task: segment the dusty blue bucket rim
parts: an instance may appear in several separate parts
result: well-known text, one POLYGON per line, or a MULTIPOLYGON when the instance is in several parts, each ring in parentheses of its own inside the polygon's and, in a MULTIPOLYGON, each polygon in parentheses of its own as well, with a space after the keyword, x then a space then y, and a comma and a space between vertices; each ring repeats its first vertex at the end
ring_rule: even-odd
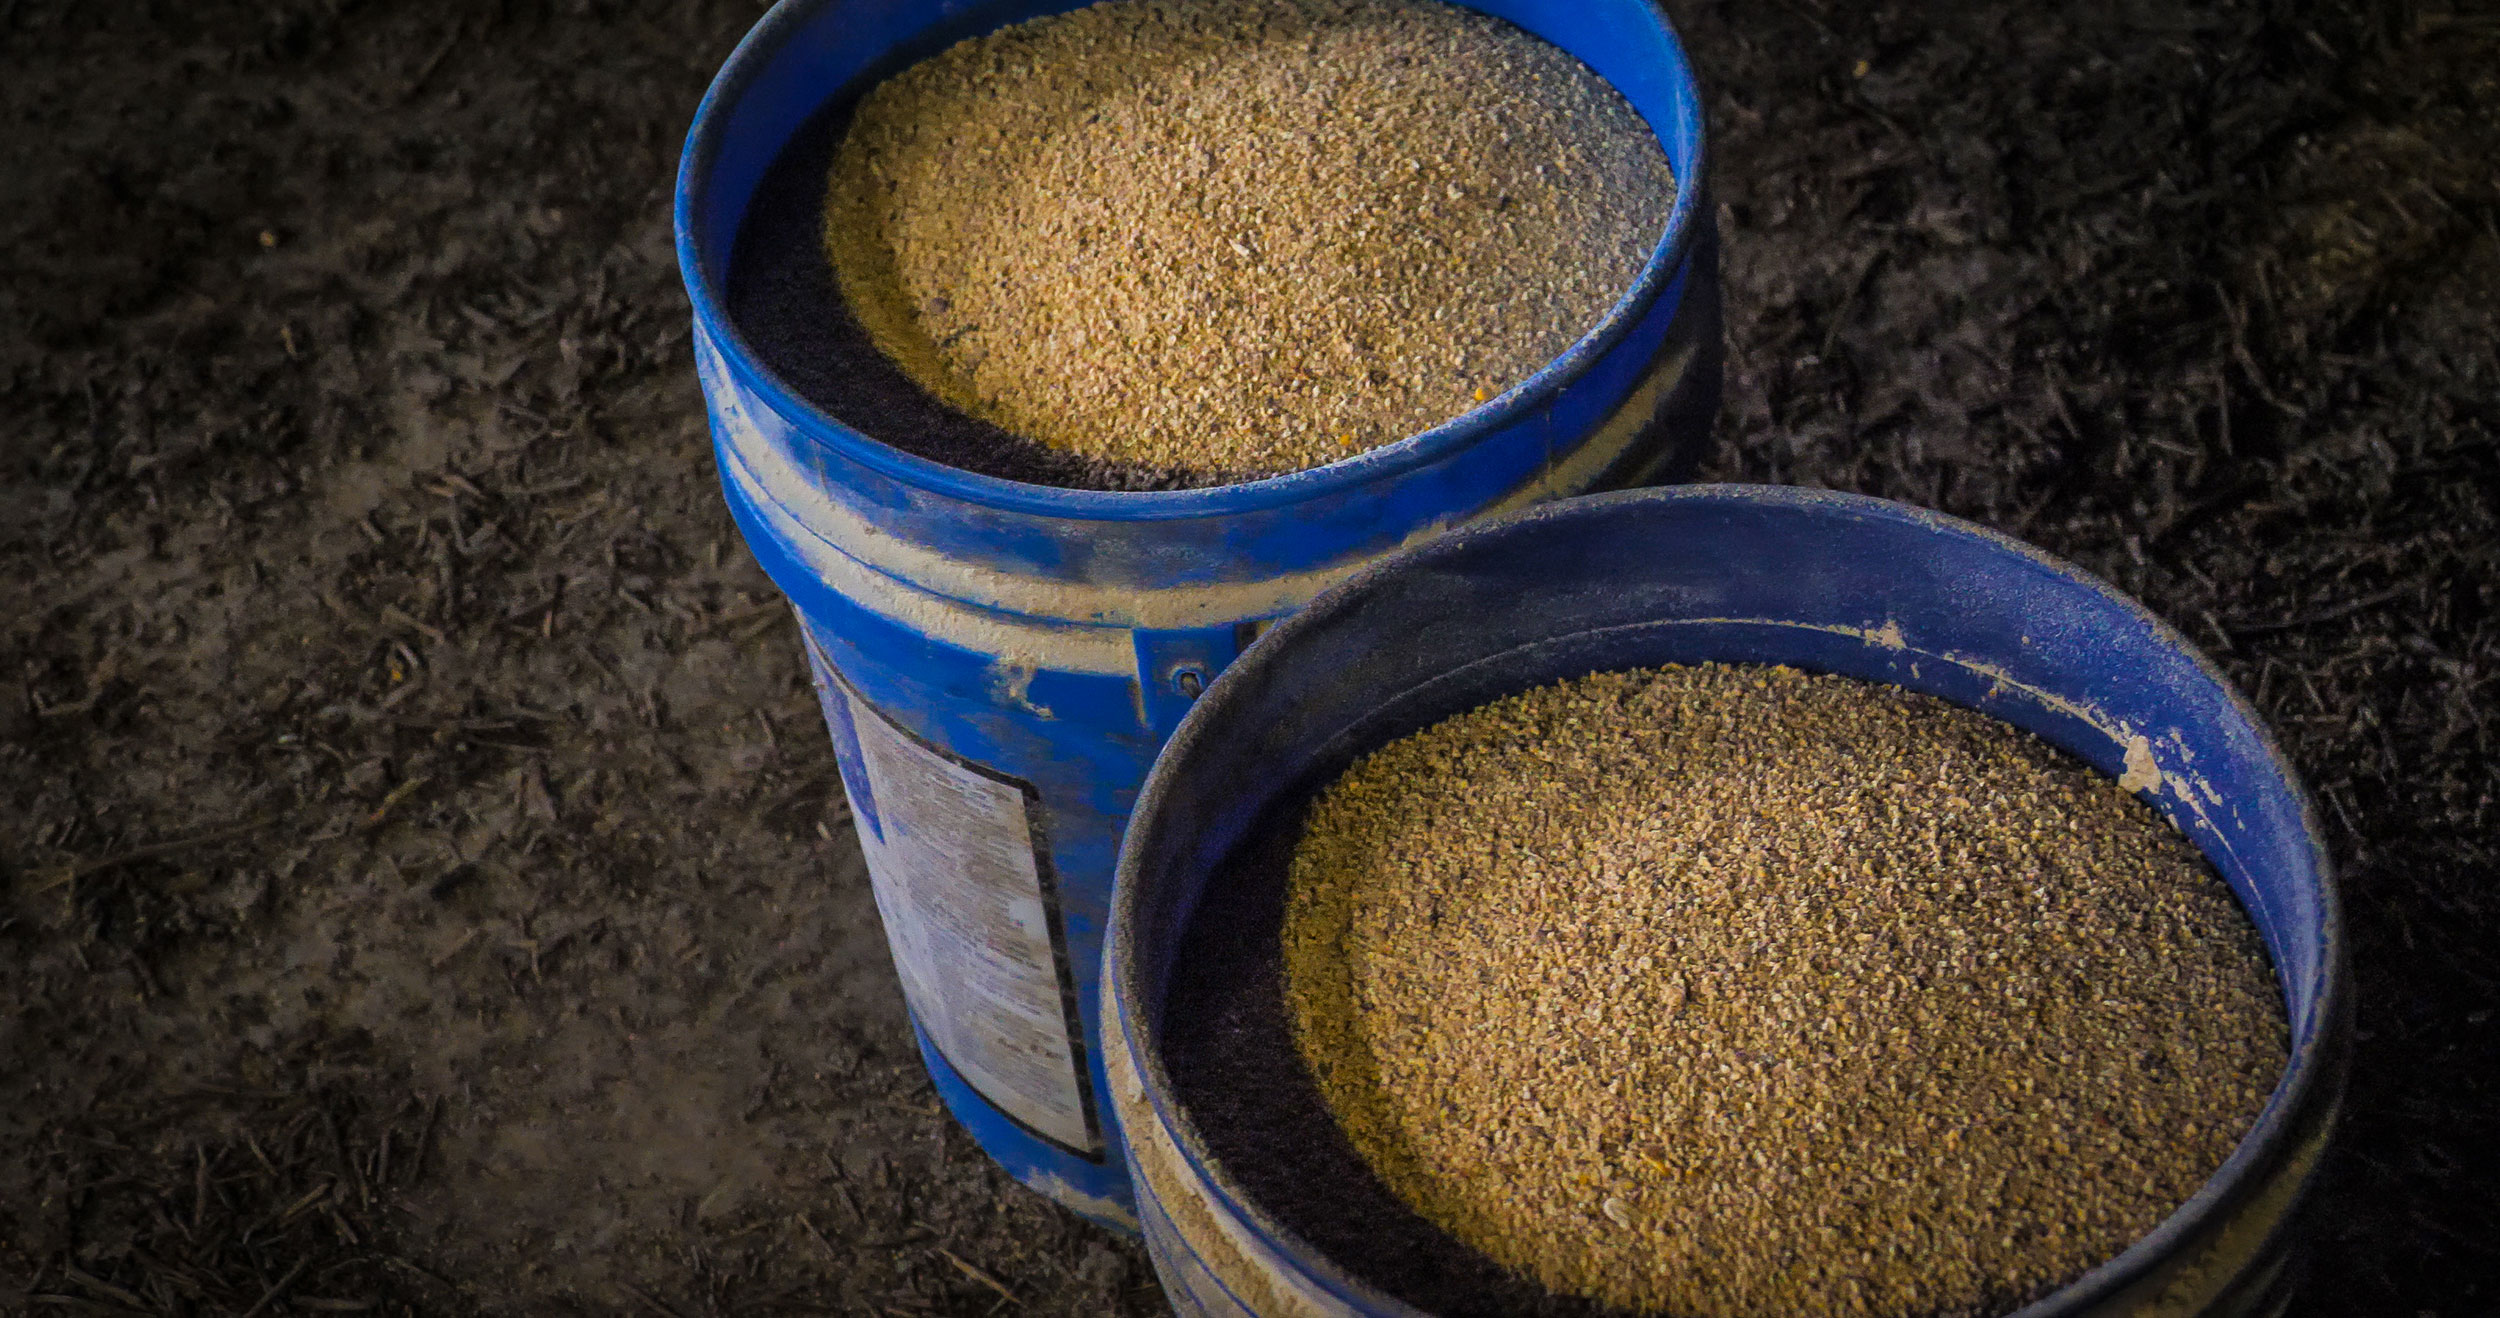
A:
MULTIPOLYGON (((2301 838, 2319 883, 2315 1029, 2304 1039, 2294 1019, 2289 1060, 2265 1107, 2214 1173, 2154 1228, 2072 1282, 2004 1318, 2060 1318, 2082 1312, 2142 1279, 2227 1211, 2263 1189, 2258 1179, 2307 1118, 2320 1086, 2339 1083, 2337 1052, 2350 1009, 2351 979, 2340 889, 2314 801, 2265 720, 2202 650, 2142 603, 2097 576, 2037 546, 1974 522, 1901 502, 1847 492, 1784 486, 1718 483, 1600 493, 1555 501, 1498 517, 1368 565, 1273 627, 1211 684, 1162 749, 1140 792, 1131 821, 1156 818, 1179 758, 1189 755, 1263 653, 1286 647, 1356 607, 1378 581, 1465 552, 1479 539, 1497 537, 1534 523, 1569 519, 1585 509, 1638 502, 1818 510, 1952 536, 2028 562, 2116 605, 2157 640, 2185 657, 2247 728, 2297 808, 2301 838)), ((1231 1186, 1195 1127, 1171 1099, 1172 1084, 1159 1050, 1142 1046, 1143 972, 1132 942, 1137 899, 1128 878, 1140 865, 1146 830, 1132 826, 1123 839, 1105 948, 1105 1001, 1122 1004, 1112 1021, 1141 1076, 1154 1117, 1172 1137, 1189 1171, 1225 1211, 1270 1241, 1291 1242, 1294 1265, 1338 1300, 1363 1312, 1407 1318, 1435 1318, 1352 1274, 1231 1186)))
MULTIPOLYGON (((786 33, 840 0, 779 0, 743 37, 707 89, 690 124, 676 179, 673 218, 678 263, 695 318, 740 384, 782 417, 810 419, 809 438, 893 479, 969 503, 1010 512, 1070 519, 1153 521, 1225 516, 1287 506, 1421 467, 1523 418, 1581 376, 1632 330, 1648 307, 1671 290, 1689 262, 1707 188, 1708 134, 1696 77, 1680 35, 1659 0, 1633 0, 1664 43, 1674 108, 1692 125, 1691 168, 1680 172, 1665 231, 1628 289, 1589 332, 1518 385, 1445 423, 1337 462, 1253 481, 1185 490, 1111 491, 1048 486, 970 472, 911 454, 833 419, 771 373, 736 327, 696 236, 704 180, 716 162, 728 110, 784 45, 786 33)), ((731 252, 723 252, 716 267, 725 273, 731 252)))

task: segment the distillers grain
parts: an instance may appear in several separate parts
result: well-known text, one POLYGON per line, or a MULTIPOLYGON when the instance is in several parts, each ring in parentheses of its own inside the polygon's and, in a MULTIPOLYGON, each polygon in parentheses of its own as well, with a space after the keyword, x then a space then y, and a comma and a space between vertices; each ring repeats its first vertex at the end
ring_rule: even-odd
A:
POLYGON ((1978 1315, 2010 1311, 2116 1253, 2179 1205, 2226 1157, 2286 1064, 2286 1024, 2253 926, 2184 838, 2114 783, 2006 724, 1900 689, 1775 668, 1707 666, 1593 675, 1492 703, 1374 752, 1320 796, 1291 860, 1282 926, 1285 997, 1298 1049, 1351 1142, 1391 1189, 1461 1241, 1559 1293, 1682 1318, 1795 1314, 1978 1315))
POLYGON ((966 41, 889 79, 866 96, 835 154, 826 193, 825 245, 847 304, 876 343, 930 394, 1005 431, 1102 463, 1141 469, 1267 474, 1324 464, 1429 428, 1509 389, 1593 328, 1629 286, 1661 236, 1676 186, 1657 140, 1621 95, 1567 54, 1503 21, 1429 0, 1116 0, 966 41))

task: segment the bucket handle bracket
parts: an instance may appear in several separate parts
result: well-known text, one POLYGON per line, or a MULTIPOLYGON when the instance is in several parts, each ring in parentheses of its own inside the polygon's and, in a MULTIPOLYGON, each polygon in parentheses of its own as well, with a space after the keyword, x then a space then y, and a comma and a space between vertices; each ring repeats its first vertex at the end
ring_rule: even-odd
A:
POLYGON ((1208 684, 1237 657, 1263 626, 1254 621, 1204 628, 1131 631, 1137 664, 1140 721, 1158 742, 1168 738, 1208 684))

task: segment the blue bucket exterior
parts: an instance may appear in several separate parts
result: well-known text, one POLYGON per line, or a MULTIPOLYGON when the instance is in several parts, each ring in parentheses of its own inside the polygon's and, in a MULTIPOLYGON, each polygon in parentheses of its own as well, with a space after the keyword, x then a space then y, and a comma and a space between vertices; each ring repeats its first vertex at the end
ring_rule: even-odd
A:
POLYGON ((1416 1315, 1417 1310, 1341 1270, 1243 1195, 1174 1100, 1158 1043, 1175 950, 1210 875, 1289 786, 1339 771, 1363 752, 1502 694, 1591 671, 1668 663, 1769 662, 1896 684, 1976 709, 2039 734, 2135 789, 2198 845, 2244 904, 2271 955, 2291 1023, 2292 1061, 2261 1116, 2209 1183, 2142 1241, 2017 1317, 2279 1314, 2295 1281, 2290 1220, 2336 1119, 2350 1043, 2348 972, 2337 890, 2308 799, 2255 713, 2181 635, 2103 583, 2024 545, 1954 518, 1862 496, 1771 487, 1697 486, 1568 499, 1451 536, 1365 571, 1262 638, 1199 702, 1154 767, 1125 844, 1104 975, 1115 1096, 1140 1186, 1151 1254, 1181 1315, 1416 1315))
MULTIPOLYGON (((1121 832, 1154 755, 1200 691, 1262 628, 1376 558, 1449 529, 1550 498, 1659 480, 1696 460, 1717 409, 1720 371, 1717 269, 1699 98, 1679 41, 1650 0, 1469 0, 1575 54, 1623 92, 1659 136, 1680 184, 1665 236, 1631 289, 1590 335, 1518 387, 1437 429, 1319 469, 1219 488, 1141 493, 1046 489, 923 461, 823 415, 767 370, 725 310, 726 267, 750 199, 782 145, 821 106, 970 35, 1079 5, 1068 0, 782 0, 729 58, 699 109, 682 159, 675 206, 679 259, 693 306, 695 351, 728 504, 752 552, 796 608, 864 844, 885 841, 876 763, 899 755, 991 804, 999 827, 1031 841, 1000 919, 1048 946, 1061 980, 1083 1132, 1064 1112, 1040 1123, 956 1063, 905 973, 924 1059, 947 1107, 1015 1177, 1102 1223, 1135 1229, 1134 1206, 1105 1094, 1099 1035, 1099 965, 1121 832)), ((879 883, 890 941, 905 937, 879 883)))

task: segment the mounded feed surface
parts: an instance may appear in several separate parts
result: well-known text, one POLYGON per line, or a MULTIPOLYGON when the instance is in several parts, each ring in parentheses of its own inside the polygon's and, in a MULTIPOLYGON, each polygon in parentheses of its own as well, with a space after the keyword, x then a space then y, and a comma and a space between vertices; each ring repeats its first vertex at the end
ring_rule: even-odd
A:
POLYGON ((1113 463, 1181 471, 1281 473, 1324 464, 1435 426, 1514 386, 1592 329, 1626 290, 1661 236, 1676 191, 1662 148, 1629 103, 1576 60, 1508 23, 1433 0, 1114 0, 970 40, 886 80, 865 97, 832 161, 824 240, 849 307, 916 382, 962 410, 1046 446, 1113 463))
POLYGON ((1431 0, 1122 0, 1020 25, 957 45, 819 113, 775 162, 742 232, 729 279, 733 315, 771 366, 819 408, 874 437, 953 466, 1039 483, 1125 489, 1215 485, 1322 465, 1446 422, 1522 381, 1593 328, 1627 289, 1660 237, 1676 190, 1662 150, 1631 106, 1576 61, 1511 25, 1431 0))
MULTIPOLYGON (((1142 1317, 1160 1308, 1139 1252, 1012 1187, 932 1106, 848 829, 793 626, 741 553, 709 464, 667 220, 678 144, 701 91, 762 3, 389 0, 124 5, 0 4, 0 265, 0 910, 0 1310, 67 1313, 165 1293, 205 1316, 320 1314, 297 1300, 372 1301, 370 1313, 987 1314, 1005 1302, 950 1254, 1018 1296, 1001 1314, 1142 1317)), ((2025 537, 2112 579, 2184 629, 2252 697, 2314 789, 2349 899, 2359 1025, 2352 1089, 2320 1193, 2300 1315, 2480 1316, 2494 1309, 2500 910, 2500 720, 2500 361, 2500 30, 2474 5, 2310 1, 1858 5, 1673 3, 1703 78, 1726 258, 1730 399, 1709 476, 1814 483, 1919 501, 2025 537)))
MULTIPOLYGON (((1808 1312, 1910 1318, 2008 1313, 2117 1253, 2184 1201, 2225 1158, 2263 1105, 2287 1059, 2281 1001, 2254 927, 2183 836, 2113 782, 2007 724, 1902 690, 1779 668, 1707 666, 1595 674, 1482 705, 1368 754, 1318 796, 1292 857, 1279 940, 1289 1026, 1311 1081, 1366 1164, 1405 1202, 1492 1260, 1559 1293, 1682 1318, 1756 1318, 1808 1312)), ((1296 1214, 1328 1213, 1329 1186, 1297 1193, 1296 1214)), ((1242 1106, 1297 1077, 1237 1085, 1242 1106)))

